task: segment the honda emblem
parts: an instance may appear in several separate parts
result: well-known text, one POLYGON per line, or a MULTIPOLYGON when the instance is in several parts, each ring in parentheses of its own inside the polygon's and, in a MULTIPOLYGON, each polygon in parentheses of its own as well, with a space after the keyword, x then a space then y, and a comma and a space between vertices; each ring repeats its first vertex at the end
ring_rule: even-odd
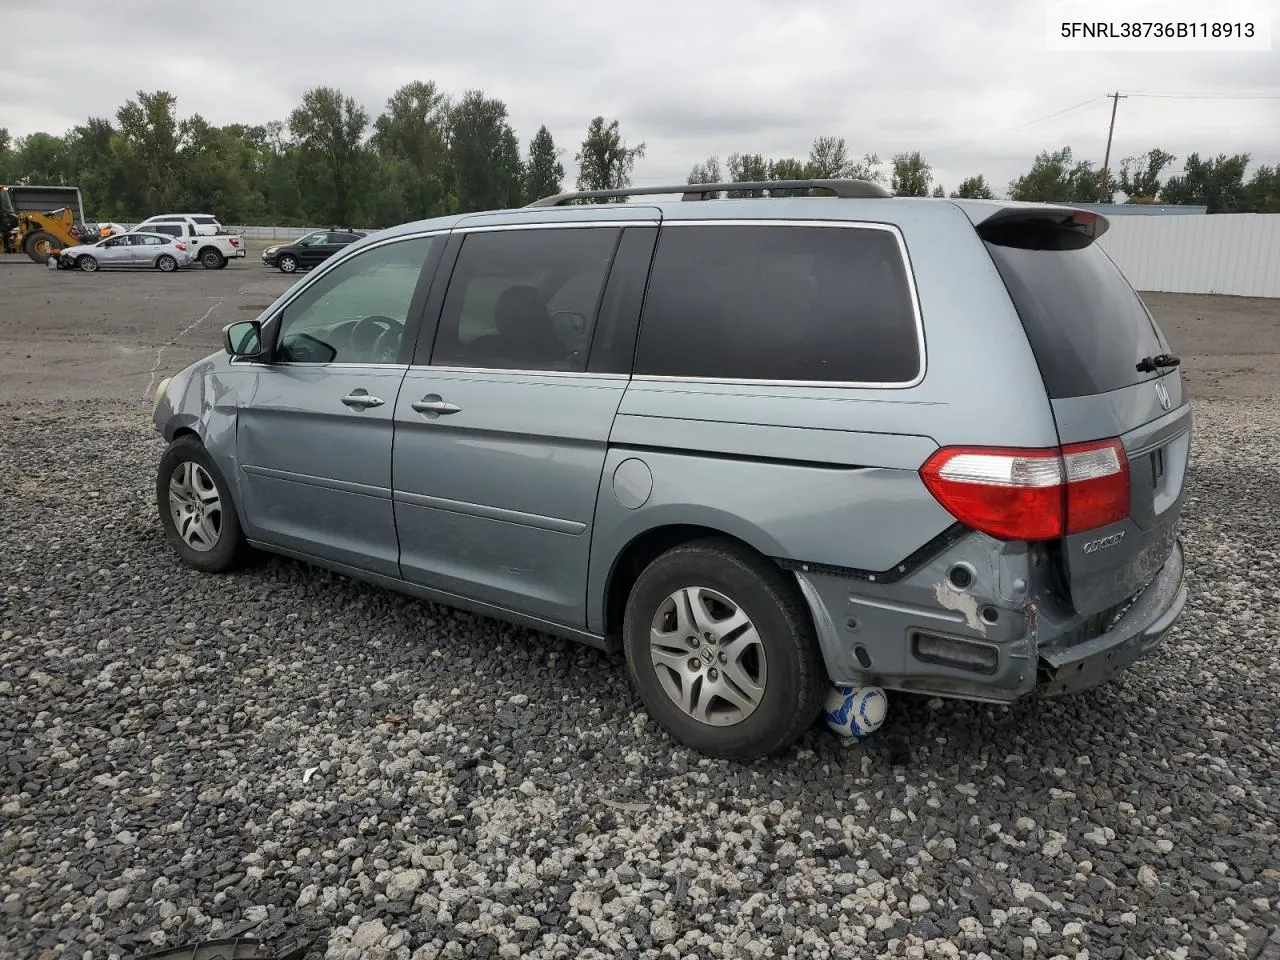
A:
POLYGON ((1163 409, 1168 410, 1171 406, 1171 399, 1168 390, 1162 381, 1157 381, 1155 387, 1156 394, 1163 409))

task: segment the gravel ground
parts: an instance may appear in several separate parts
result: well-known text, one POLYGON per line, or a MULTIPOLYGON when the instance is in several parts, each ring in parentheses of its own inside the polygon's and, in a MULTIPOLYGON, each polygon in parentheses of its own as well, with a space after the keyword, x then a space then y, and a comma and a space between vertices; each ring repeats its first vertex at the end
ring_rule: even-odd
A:
POLYGON ((746 766, 716 762, 672 746, 639 708, 619 658, 396 596, 275 558, 231 578, 204 577, 180 566, 164 543, 153 507, 153 466, 161 450, 136 399, 65 411, 0 395, 0 531, 5 548, 0 604, 0 958, 124 957, 197 938, 245 933, 279 943, 316 936, 315 958, 542 957, 1254 957, 1280 922, 1280 738, 1276 628, 1280 487, 1273 465, 1280 442, 1280 405, 1267 400, 1200 399, 1185 535, 1194 593, 1186 615, 1158 655, 1139 664, 1123 681, 1075 698, 1005 708, 895 696, 888 727, 862 745, 845 745, 819 728, 783 759, 746 766))

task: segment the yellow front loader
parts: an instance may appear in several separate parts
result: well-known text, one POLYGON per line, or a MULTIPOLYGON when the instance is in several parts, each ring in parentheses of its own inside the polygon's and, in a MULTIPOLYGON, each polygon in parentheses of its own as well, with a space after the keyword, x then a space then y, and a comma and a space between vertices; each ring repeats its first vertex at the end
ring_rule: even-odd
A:
POLYGON ((43 263, 64 248, 95 240, 95 236, 85 234, 83 204, 78 187, 13 185, 0 187, 0 246, 5 254, 26 254, 34 261, 43 263))

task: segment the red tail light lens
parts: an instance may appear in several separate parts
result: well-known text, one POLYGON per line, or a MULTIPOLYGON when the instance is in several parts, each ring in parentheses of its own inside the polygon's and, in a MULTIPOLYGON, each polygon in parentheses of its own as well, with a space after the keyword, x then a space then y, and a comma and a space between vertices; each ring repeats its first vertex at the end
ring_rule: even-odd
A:
POLYGON ((1048 540, 1115 522, 1129 516, 1129 485, 1127 460, 1120 442, 1112 440, 1099 443, 1077 444, 1062 448, 1028 449, 949 447, 937 451, 920 469, 921 478, 935 499, 963 524, 1003 540, 1048 540))
POLYGON ((1122 446, 1117 439, 1108 442, 1070 445, 1062 447, 1066 478, 1066 528, 1068 534, 1093 529, 1125 519, 1130 513, 1130 489, 1128 461, 1122 446))
POLYGON ((184 251, 186 249, 185 244, 180 241, 175 241, 174 244, 176 248, 180 251, 184 251))
POLYGON ((234 236, 229 237, 229 242, 232 247, 238 247, 239 243, 239 239, 234 236))

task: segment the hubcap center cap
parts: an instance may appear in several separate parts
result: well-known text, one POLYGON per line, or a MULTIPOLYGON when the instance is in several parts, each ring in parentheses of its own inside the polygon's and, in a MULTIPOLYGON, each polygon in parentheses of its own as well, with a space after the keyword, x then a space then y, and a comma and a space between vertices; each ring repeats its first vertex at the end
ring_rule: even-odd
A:
POLYGON ((709 665, 715 662, 716 654, 713 648, 709 645, 700 648, 699 655, 701 659, 705 664, 709 665))

